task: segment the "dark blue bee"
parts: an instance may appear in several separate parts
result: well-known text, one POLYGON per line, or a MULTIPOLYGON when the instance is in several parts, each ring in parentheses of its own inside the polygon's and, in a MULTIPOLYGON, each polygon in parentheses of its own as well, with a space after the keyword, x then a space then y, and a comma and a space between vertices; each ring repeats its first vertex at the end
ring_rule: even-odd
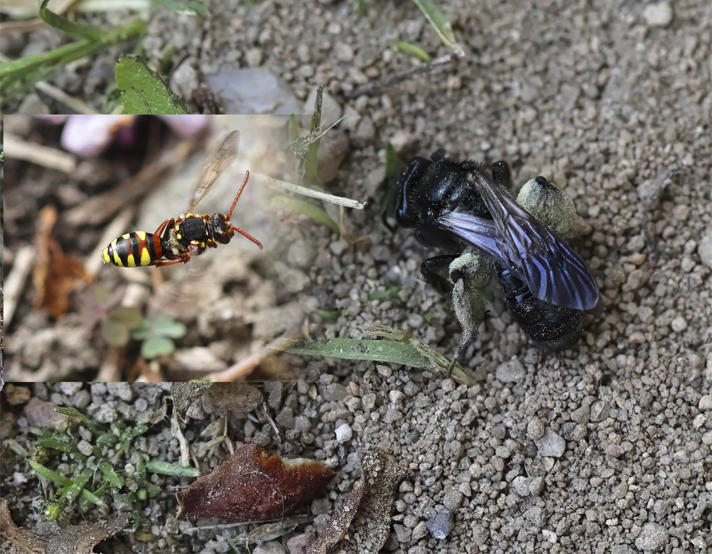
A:
MULTIPOLYGON (((599 301, 599 291, 595 280, 581 258, 566 242, 517 203, 509 194, 511 179, 508 165, 501 161, 490 165, 450 160, 438 152, 431 159, 415 158, 399 179, 395 215, 398 225, 415 228, 416 237, 425 245, 444 247, 456 253, 429 258, 422 263, 421 271, 427 280, 441 290, 446 287, 439 271, 471 246, 489 256, 496 263, 498 278, 508 307, 525 331, 538 346, 555 349, 562 348, 574 342, 580 334, 583 312, 595 308, 599 301)), ((552 186, 541 176, 536 181, 543 186, 552 186)), ((457 314, 465 328, 469 325, 457 314)))

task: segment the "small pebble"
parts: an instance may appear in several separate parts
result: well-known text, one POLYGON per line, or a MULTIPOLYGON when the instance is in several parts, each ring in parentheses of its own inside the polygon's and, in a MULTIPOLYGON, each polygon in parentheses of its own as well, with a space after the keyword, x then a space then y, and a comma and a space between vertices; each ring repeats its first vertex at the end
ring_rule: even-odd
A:
POLYGON ((502 382, 517 382, 523 379, 526 375, 526 370, 520 361, 516 359, 501 363, 496 370, 496 378, 502 382))
POLYGON ((346 443, 352 439, 353 433, 351 427, 345 423, 338 426, 335 431, 336 439, 340 444, 346 443))
POLYGON ((639 536, 635 541, 635 546, 640 549, 646 552, 654 552, 662 550, 668 541, 668 532, 661 524, 650 522, 644 525, 639 536))
POLYGON ((454 522, 452 512, 449 510, 443 510, 431 517, 426 523, 426 527, 434 538, 441 540, 446 538, 452 530, 454 522))
POLYGON ((673 12, 671 4, 666 1, 656 3, 647 5, 643 11, 643 17, 648 25, 658 27, 665 27, 671 23, 673 16, 673 12))
POLYGON ((671 323, 672 330, 676 332, 680 332, 684 331, 687 327, 687 322, 682 316, 678 316, 673 319, 671 323))
POLYGON ((712 268, 712 227, 709 227, 705 232, 700 241, 698 247, 698 253, 703 264, 704 264, 708 267, 712 268))
POLYGON ((563 455, 566 445, 566 441, 559 435, 553 431, 549 431, 540 439, 536 443, 540 456, 547 457, 560 457, 563 455))

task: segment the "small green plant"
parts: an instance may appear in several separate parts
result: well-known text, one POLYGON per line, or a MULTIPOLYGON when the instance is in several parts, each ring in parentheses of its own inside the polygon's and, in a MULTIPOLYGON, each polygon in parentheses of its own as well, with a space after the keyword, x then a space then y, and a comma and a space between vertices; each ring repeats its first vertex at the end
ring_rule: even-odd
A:
POLYGON ((56 411, 72 418, 59 430, 43 428, 35 444, 36 449, 35 456, 27 462, 34 472, 54 485, 55 491, 43 502, 42 513, 45 520, 55 520, 76 503, 82 510, 92 506, 104 508, 113 503, 130 506, 133 513, 133 530, 139 526, 143 507, 147 499, 156 496, 162 488, 149 480, 148 473, 196 477, 199 473, 197 469, 151 459, 147 452, 137 451, 133 441, 149 430, 146 424, 126 425, 123 421, 111 426, 96 422, 74 408, 60 407, 56 411), (86 431, 77 434, 76 424, 75 419, 86 431), (81 436, 85 446, 80 448, 77 436, 81 436))
POLYGON ((164 355, 170 354, 175 351, 175 345, 172 339, 182 338, 186 332, 185 325, 167 316, 160 315, 151 320, 145 320, 131 333, 134 339, 143 341, 141 349, 141 354, 148 359, 152 359, 164 355))
MULTIPOLYGON (((321 189, 322 183, 318 176, 318 165, 317 156, 321 138, 328 130, 321 130, 321 116, 323 97, 323 87, 318 87, 316 96, 315 105, 308 132, 300 135, 299 124, 296 116, 292 114, 289 121, 288 131, 291 148, 298 162, 298 168, 299 184, 321 189)), ((324 209, 311 202, 282 195, 278 195, 271 198, 271 203, 301 214, 320 224, 327 226, 336 233, 340 233, 341 228, 324 209)))
POLYGON ((119 347, 124 346, 129 342, 131 330, 138 328, 144 320, 138 309, 119 306, 124 293, 123 289, 112 294, 108 289, 99 285, 93 285, 87 295, 82 309, 86 323, 84 333, 86 337, 90 336, 96 326, 101 324, 101 335, 110 345, 119 347))
MULTIPOLYGON (((42 0, 39 11, 40 18, 51 26, 73 37, 77 40, 50 51, 0 63, 0 97, 3 103, 22 97, 38 81, 51 77, 57 69, 78 59, 92 55, 118 43, 139 41, 146 33, 147 23, 138 19, 120 27, 107 31, 71 20, 48 9, 48 0, 42 0)), ((167 88, 161 79, 140 61, 126 62, 119 61, 116 67, 117 82, 121 74, 122 82, 119 86, 124 104, 123 109, 125 113, 186 113, 184 106, 167 88)), ((209 16, 209 12, 203 3, 198 0, 155 0, 164 7, 180 13, 190 13, 204 17, 209 16)), ((146 7, 151 3, 147 0, 146 7)))

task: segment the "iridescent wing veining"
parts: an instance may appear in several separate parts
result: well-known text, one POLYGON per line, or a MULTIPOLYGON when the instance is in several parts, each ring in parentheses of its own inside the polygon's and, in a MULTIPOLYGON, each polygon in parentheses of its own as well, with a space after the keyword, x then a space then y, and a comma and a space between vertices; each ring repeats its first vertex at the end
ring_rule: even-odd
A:
POLYGON ((205 195, 228 165, 232 163, 238 154, 239 144, 239 130, 234 130, 224 139, 221 145, 218 149, 208 160, 204 165, 202 169, 189 205, 186 212, 192 212, 194 208, 205 195))
POLYGON ((491 183, 483 173, 476 172, 473 177, 473 184, 481 195, 493 219, 484 219, 468 213, 448 212, 440 216, 438 223, 445 229, 482 250, 510 268, 514 274, 526 284, 535 297, 545 302, 562 307, 581 310, 592 310, 599 302, 599 290, 595 280, 581 257, 555 233, 547 228, 518 204, 507 192, 491 183))

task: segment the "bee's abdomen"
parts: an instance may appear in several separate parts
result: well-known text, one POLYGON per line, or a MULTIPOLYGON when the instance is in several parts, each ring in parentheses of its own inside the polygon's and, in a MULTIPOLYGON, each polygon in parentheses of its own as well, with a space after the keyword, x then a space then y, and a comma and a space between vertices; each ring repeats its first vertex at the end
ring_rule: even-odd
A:
POLYGON ((113 241, 108 247, 103 250, 103 258, 105 263, 109 263, 121 267, 128 267, 147 266, 159 260, 162 256, 162 251, 160 239, 157 235, 140 231, 125 234, 113 241))

